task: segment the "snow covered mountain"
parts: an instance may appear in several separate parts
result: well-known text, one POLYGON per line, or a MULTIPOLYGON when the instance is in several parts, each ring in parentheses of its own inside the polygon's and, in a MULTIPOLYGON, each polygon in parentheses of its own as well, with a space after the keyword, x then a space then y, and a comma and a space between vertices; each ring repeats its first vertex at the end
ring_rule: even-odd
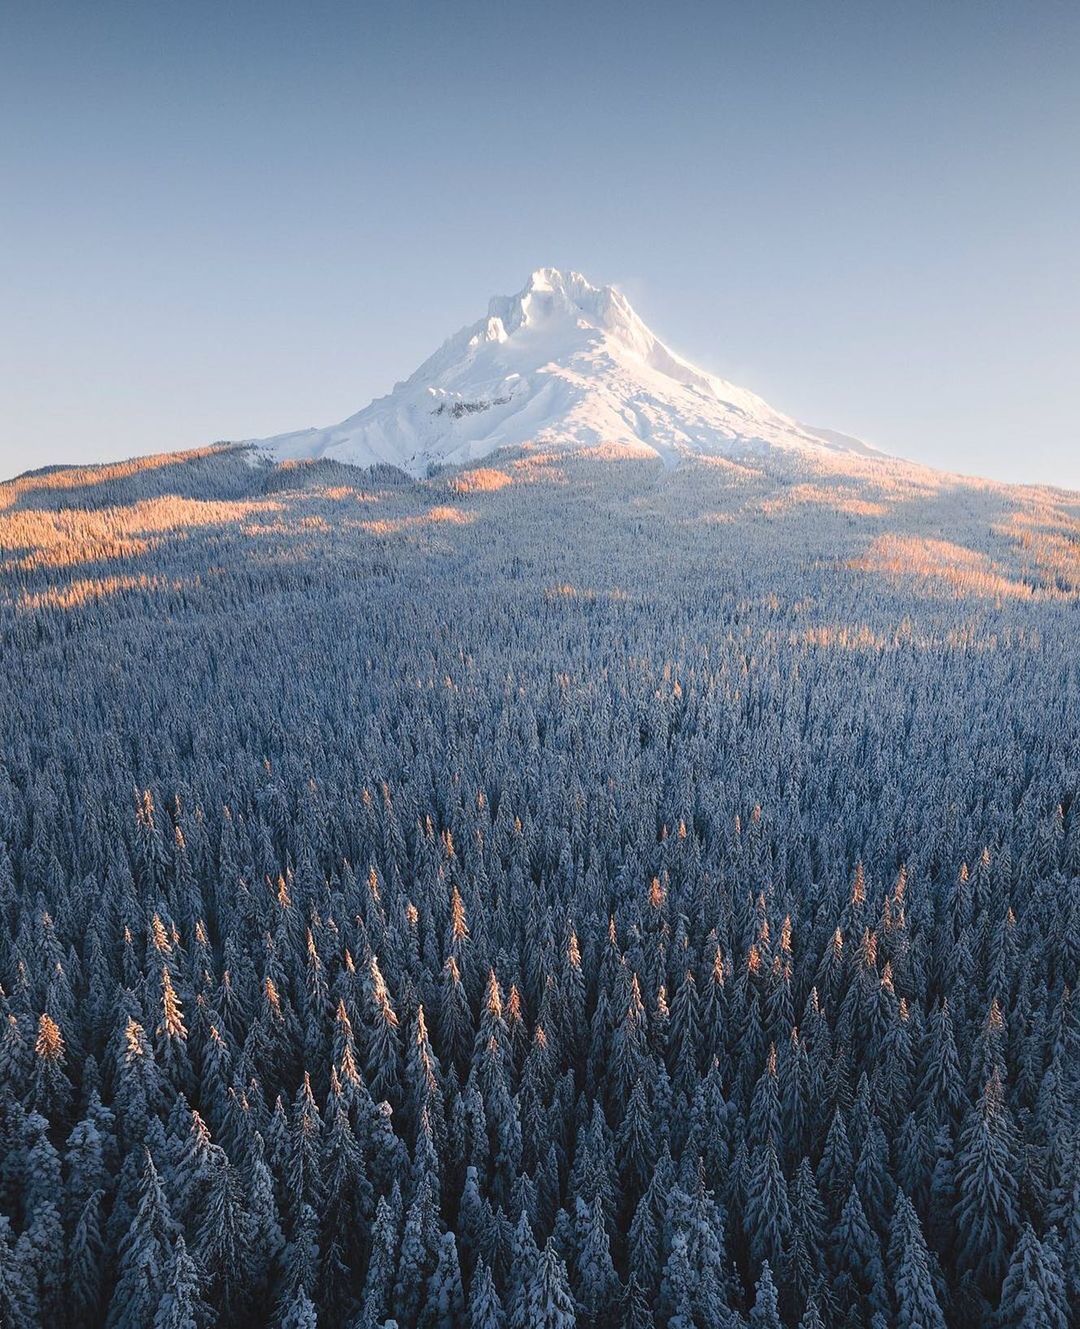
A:
POLYGON ((654 335, 614 287, 593 287, 580 273, 544 268, 534 271, 520 294, 491 299, 487 317, 457 333, 393 391, 338 425, 249 441, 274 460, 328 458, 359 465, 389 463, 420 476, 433 464, 472 462, 502 447, 527 444, 579 448, 611 447, 654 453, 672 465, 685 454, 734 455, 767 447, 873 455, 874 450, 854 439, 801 425, 751 392, 702 371, 675 354, 654 335))

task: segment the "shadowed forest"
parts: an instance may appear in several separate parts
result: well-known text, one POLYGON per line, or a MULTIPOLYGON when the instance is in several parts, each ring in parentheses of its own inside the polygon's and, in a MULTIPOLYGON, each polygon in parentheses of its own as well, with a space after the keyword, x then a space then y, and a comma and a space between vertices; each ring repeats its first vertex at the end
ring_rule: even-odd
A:
POLYGON ((964 481, 888 460, 846 460, 832 471, 780 454, 664 467, 641 458, 525 450, 421 481, 329 463, 272 467, 224 446, 100 468, 38 472, 0 486, 0 1318, 4 1328, 206 1329, 225 1326, 469 1329, 1075 1329, 1080 1323, 1080 653, 1080 495, 964 481))

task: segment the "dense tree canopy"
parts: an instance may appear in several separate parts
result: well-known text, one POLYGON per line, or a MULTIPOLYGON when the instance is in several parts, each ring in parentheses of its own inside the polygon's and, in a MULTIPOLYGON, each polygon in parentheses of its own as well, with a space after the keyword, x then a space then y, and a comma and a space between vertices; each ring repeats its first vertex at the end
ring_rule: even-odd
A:
POLYGON ((504 483, 255 469, 232 452, 15 484, 4 495, 0 687, 0 1324, 153 1329, 256 1325, 503 1329, 780 1329, 1075 1327, 1080 1293, 1080 674, 1076 596, 1048 532, 1076 520, 1073 507, 1042 511, 1042 547, 1014 540, 1021 498, 993 489, 853 481, 830 503, 785 469, 697 467, 662 475, 644 462, 551 463, 526 455, 504 483), (865 552, 945 530, 980 570, 922 543, 926 564, 892 569, 865 552))

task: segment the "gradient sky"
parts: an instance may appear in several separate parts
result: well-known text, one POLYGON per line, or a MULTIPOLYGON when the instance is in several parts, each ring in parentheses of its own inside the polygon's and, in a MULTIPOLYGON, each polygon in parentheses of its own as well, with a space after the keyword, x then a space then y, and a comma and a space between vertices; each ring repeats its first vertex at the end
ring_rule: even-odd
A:
POLYGON ((59 461, 99 460, 338 421, 407 375, 449 334, 484 314, 490 294, 516 291, 537 265, 579 268, 593 281, 619 284, 654 331, 693 361, 755 390, 780 409, 934 465, 1010 479, 1080 485, 1076 395, 1080 374, 1080 5, 1039 2, 693 3, 346 3, 38 2, 0 13, 0 476, 59 461))

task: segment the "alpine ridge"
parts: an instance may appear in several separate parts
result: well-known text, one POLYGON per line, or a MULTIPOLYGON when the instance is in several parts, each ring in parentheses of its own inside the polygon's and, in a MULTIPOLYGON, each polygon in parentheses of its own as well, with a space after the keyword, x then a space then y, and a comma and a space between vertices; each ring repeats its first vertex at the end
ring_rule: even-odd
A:
POLYGON ((603 448, 654 454, 673 466, 685 455, 741 455, 771 448, 878 455, 856 439, 802 425, 747 390, 701 370, 670 350, 641 320, 622 293, 611 286, 595 287, 579 272, 540 267, 517 295, 492 298, 486 317, 458 332, 395 389, 338 425, 250 441, 274 461, 326 458, 359 465, 392 464, 418 477, 437 465, 473 462, 501 448, 532 444, 583 449, 603 448))

